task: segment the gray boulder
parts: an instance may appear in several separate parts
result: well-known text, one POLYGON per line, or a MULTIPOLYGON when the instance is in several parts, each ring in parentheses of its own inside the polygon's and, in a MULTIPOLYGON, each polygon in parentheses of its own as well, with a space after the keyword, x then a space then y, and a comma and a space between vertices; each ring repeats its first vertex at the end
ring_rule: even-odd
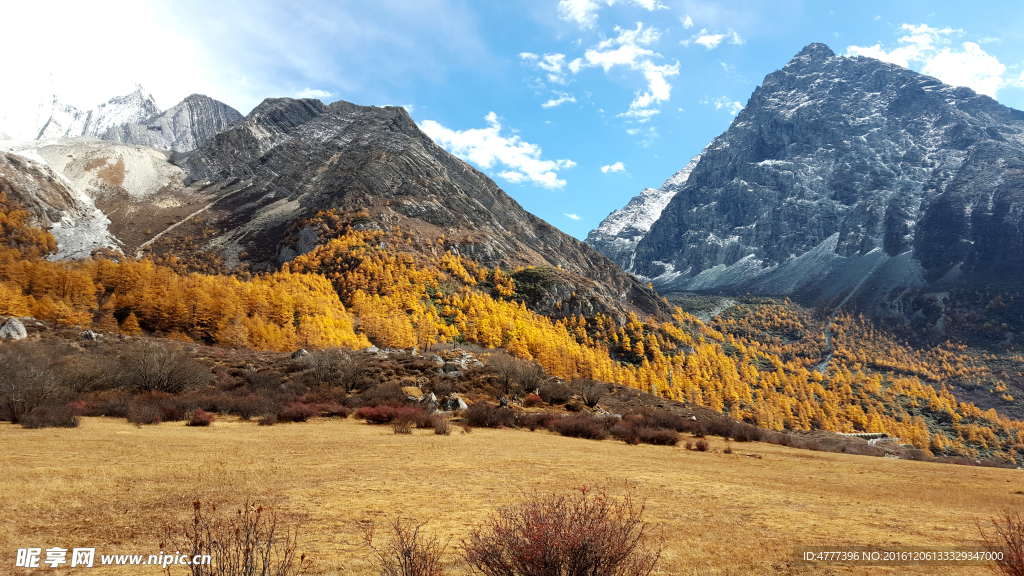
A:
POLYGON ((81 333, 81 338, 85 340, 95 341, 99 340, 99 336, 91 330, 86 330, 81 333))
POLYGON ((0 329, 0 339, 19 340, 27 338, 27 332, 21 321, 16 318, 10 318, 0 329))
POLYGON ((292 353, 291 358, 294 359, 300 359, 309 355, 308 351, 304 349, 299 349, 292 353))

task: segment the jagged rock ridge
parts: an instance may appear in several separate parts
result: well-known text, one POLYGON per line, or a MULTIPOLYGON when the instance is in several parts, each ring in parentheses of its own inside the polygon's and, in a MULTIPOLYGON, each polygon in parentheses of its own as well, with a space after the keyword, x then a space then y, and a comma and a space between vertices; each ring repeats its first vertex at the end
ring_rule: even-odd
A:
POLYGON ((682 188, 702 155, 698 154, 683 169, 678 171, 657 189, 647 188, 631 199, 624 208, 614 211, 600 223, 598 227, 588 234, 586 243, 605 255, 626 271, 633 272, 636 246, 657 219, 672 197, 682 188))
POLYGON ((712 141, 686 181, 635 248, 635 272, 661 288, 799 295, 811 300, 836 301, 856 292, 882 301, 910 287, 941 289, 956 285, 1018 289, 1024 277, 1024 115, 968 88, 948 86, 935 79, 872 58, 836 56, 825 44, 812 44, 795 56, 784 68, 768 75, 727 131, 712 141))

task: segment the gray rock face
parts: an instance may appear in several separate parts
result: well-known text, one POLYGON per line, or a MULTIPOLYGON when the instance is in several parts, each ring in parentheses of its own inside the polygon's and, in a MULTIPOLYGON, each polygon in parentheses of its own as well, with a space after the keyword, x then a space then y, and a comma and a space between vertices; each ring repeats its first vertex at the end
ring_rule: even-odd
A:
POLYGON ((122 124, 110 128, 98 136, 102 139, 134 145, 142 145, 175 152, 187 152, 192 150, 243 117, 238 111, 223 103, 203 95, 194 94, 185 98, 182 102, 163 112, 152 115, 139 122, 122 124))
POLYGON ((27 338, 27 331, 21 321, 16 318, 9 318, 0 329, 0 339, 20 340, 27 338))
POLYGON ((188 154, 176 155, 173 161, 188 174, 191 182, 233 182, 238 191, 216 205, 225 215, 221 235, 211 244, 233 266, 244 252, 256 267, 269 267, 310 249, 315 235, 300 236, 301 245, 282 245, 291 224, 325 209, 368 210, 372 221, 365 225, 387 229, 396 227, 445 237, 445 248, 490 265, 547 267, 556 271, 547 292, 553 314, 637 311, 649 313, 664 311, 664 306, 649 289, 588 246, 525 211, 486 176, 444 150, 419 129, 404 109, 397 107, 366 107, 338 101, 327 106, 316 100, 267 99, 243 119, 188 154))
POLYGON ((809 45, 780 70, 768 75, 726 132, 711 142, 687 180, 636 247, 634 271, 663 288, 798 295, 817 301, 834 301, 859 290, 883 298, 898 287, 968 285, 1018 289, 1024 278, 1024 114, 966 88, 945 85, 933 78, 875 59, 838 57, 824 44, 809 45))
POLYGON ((614 211, 587 235, 586 243, 606 256, 626 271, 633 272, 635 248, 661 214, 667 204, 685 184, 690 174, 702 156, 698 153, 684 168, 673 175, 659 189, 647 188, 638 195, 632 198, 624 208, 614 211))

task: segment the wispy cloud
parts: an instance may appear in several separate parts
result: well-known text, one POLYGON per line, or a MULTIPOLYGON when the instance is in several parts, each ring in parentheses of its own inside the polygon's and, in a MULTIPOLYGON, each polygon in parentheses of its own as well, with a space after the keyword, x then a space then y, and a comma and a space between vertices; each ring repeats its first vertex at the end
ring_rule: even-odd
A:
MULTIPOLYGON (((528 51, 519 55, 522 60, 540 69, 557 75, 564 84, 564 73, 577 74, 588 68, 600 68, 606 72, 617 66, 623 66, 641 72, 647 84, 647 91, 638 91, 628 110, 618 115, 644 121, 658 113, 657 107, 670 98, 672 86, 668 78, 679 74, 680 63, 668 64, 655 64, 654 59, 662 57, 649 47, 660 39, 661 33, 657 28, 643 26, 639 21, 634 29, 615 26, 616 36, 602 41, 586 50, 583 57, 568 61, 564 54, 546 54, 542 57, 528 51)), ((563 103, 556 100, 550 100, 541 106, 547 107, 563 103)))
MULTIPOLYGON (((989 54, 976 42, 963 42, 960 49, 951 47, 951 37, 963 35, 963 30, 948 28, 934 28, 926 24, 915 25, 903 24, 899 29, 903 35, 898 40, 898 46, 889 50, 884 49, 881 43, 870 46, 848 46, 846 55, 872 57, 908 68, 916 65, 922 73, 934 76, 947 84, 970 87, 979 93, 995 97, 1002 87, 1021 84, 1021 79, 1006 76, 1007 67, 995 57, 989 54)), ((986 37, 978 42, 999 40, 986 37)))
POLYGON ((668 8, 655 0, 559 0, 558 11, 561 19, 577 23, 581 29, 589 29, 595 26, 598 18, 597 13, 603 6, 612 6, 618 3, 635 5, 650 11, 668 8))
POLYGON ((542 108, 549 108, 556 107, 564 103, 568 102, 575 103, 576 101, 575 97, 571 94, 562 92, 562 93, 555 92, 557 98, 553 98, 542 104, 542 108))
POLYGON ((694 23, 692 19, 688 14, 685 18, 681 19, 681 23, 682 23, 684 29, 689 29, 693 27, 694 23))
POLYGON ((564 213, 565 216, 573 220, 579 221, 582 218, 578 215, 573 213, 564 213))
POLYGON ((556 189, 564 187, 567 181, 558 178, 557 171, 574 167, 576 163, 571 160, 543 160, 540 146, 523 141, 518 135, 502 135, 503 128, 496 113, 492 111, 485 118, 488 127, 460 131, 447 128, 432 120, 423 121, 420 126, 434 141, 455 155, 484 169, 499 168, 498 176, 511 183, 529 182, 545 188, 556 189))
POLYGON ((614 163, 610 165, 606 165, 601 167, 601 172, 604 173, 624 172, 625 170, 624 164, 620 161, 614 163))
POLYGON ((724 33, 710 33, 705 29, 701 29, 701 31, 690 38, 679 42, 686 47, 692 44, 698 44, 703 46, 709 50, 715 49, 724 41, 734 45, 743 45, 745 41, 737 32, 730 30, 724 33))
POLYGON ((723 96, 716 98, 706 98, 700 101, 701 104, 709 104, 714 106, 716 110, 725 110, 734 116, 740 112, 743 108, 743 106, 740 102, 731 100, 727 97, 723 96))
POLYGON ((327 91, 318 89, 305 88, 305 89, 295 93, 295 97, 300 99, 307 98, 323 99, 330 98, 333 94, 327 91))

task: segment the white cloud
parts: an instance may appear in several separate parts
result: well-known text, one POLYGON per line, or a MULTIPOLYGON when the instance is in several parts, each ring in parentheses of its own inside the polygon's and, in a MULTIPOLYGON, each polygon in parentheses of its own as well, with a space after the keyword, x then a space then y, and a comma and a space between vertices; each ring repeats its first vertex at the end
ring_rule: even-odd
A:
POLYGON ((573 220, 577 221, 581 220, 581 217, 576 214, 572 213, 564 213, 565 216, 573 220))
POLYGON ((602 173, 617 172, 624 172, 625 170, 623 163, 620 161, 613 164, 602 166, 601 171, 602 173))
POLYGON ((713 104, 716 110, 725 110, 734 116, 744 108, 740 102, 731 100, 727 97, 723 96, 714 99, 706 98, 699 103, 704 104, 713 104))
POLYGON ((459 131, 449 129, 432 120, 424 121, 420 126, 433 140, 453 154, 484 169, 498 166, 504 169, 497 175, 511 183, 529 182, 550 189, 563 188, 567 181, 559 179, 557 173, 561 169, 572 168, 577 164, 570 160, 543 160, 540 146, 523 141, 518 135, 505 136, 501 134, 503 128, 495 112, 491 112, 485 117, 488 127, 459 131))
POLYGON ((686 47, 691 44, 699 44, 710 50, 716 48, 724 41, 728 41, 729 44, 740 45, 744 44, 745 40, 740 37, 736 31, 729 30, 725 33, 710 33, 705 29, 701 29, 701 31, 693 36, 689 39, 679 42, 686 47))
POLYGON ((576 101, 575 97, 571 94, 562 92, 556 92, 557 99, 553 98, 542 104, 542 108, 549 108, 556 107, 564 103, 568 102, 575 103, 576 101))
POLYGON ((295 97, 300 99, 307 98, 324 99, 332 97, 332 93, 323 90, 317 89, 306 88, 300 91, 295 94, 295 97))
POLYGON ((929 58, 922 69, 924 73, 938 78, 947 84, 970 87, 980 94, 985 94, 995 98, 998 91, 1005 83, 1003 76, 1007 68, 996 58, 988 54, 977 44, 970 42, 963 43, 964 52, 954 52, 947 48, 929 58))
POLYGON ((593 28, 596 24, 598 11, 602 5, 611 6, 617 3, 630 3, 650 11, 668 8, 654 0, 603 0, 599 1, 591 0, 559 0, 558 9, 560 18, 567 21, 574 21, 583 29, 593 28))
POLYGON ((406 112, 411 115, 416 107, 412 104, 405 104, 400 106, 407 111, 406 112))
POLYGON ((684 29, 689 29, 693 27, 694 23, 692 19, 688 14, 684 19, 681 20, 684 29))
MULTIPOLYGON (((680 63, 657 65, 651 59, 662 57, 648 47, 660 39, 661 31, 638 22, 635 29, 626 29, 616 26, 617 36, 603 40, 585 51, 584 57, 568 61, 564 54, 546 54, 542 57, 530 52, 521 53, 520 57, 523 61, 549 73, 549 80, 565 84, 565 73, 577 74, 586 68, 600 68, 606 72, 617 66, 624 66, 642 73, 647 83, 647 91, 638 91, 628 111, 618 116, 633 117, 645 121, 658 112, 654 107, 669 99, 672 87, 667 78, 679 75, 680 63)), ((552 107, 569 100, 552 100, 545 103, 543 107, 552 107)))
MULTIPOLYGON (((923 73, 934 76, 947 84, 970 87, 979 93, 995 97, 1001 87, 1018 84, 1018 80, 1005 77, 1007 67, 982 49, 978 43, 964 42, 961 50, 951 48, 949 37, 955 34, 960 35, 963 31, 950 28, 933 28, 925 24, 916 25, 904 24, 899 29, 905 33, 898 40, 899 46, 887 52, 880 43, 872 46, 848 46, 846 55, 872 57, 907 68, 916 67, 923 73)), ((985 37, 981 42, 993 40, 985 37)))

